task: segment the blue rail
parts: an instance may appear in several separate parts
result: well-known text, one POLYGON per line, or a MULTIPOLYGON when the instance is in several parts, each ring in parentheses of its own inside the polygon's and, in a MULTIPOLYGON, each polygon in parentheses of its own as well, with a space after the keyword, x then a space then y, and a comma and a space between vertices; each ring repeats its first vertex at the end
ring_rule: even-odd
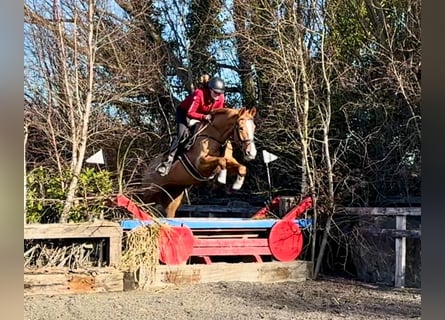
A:
MULTIPOLYGON (((164 223, 173 226, 186 226, 192 229, 257 229, 270 228, 279 220, 273 219, 261 219, 239 218, 161 218, 157 220, 160 223, 164 223)), ((151 224, 151 221, 131 220, 124 220, 120 222, 121 226, 124 230, 131 230, 139 226, 151 224)), ((301 228, 306 228, 312 225, 312 219, 296 219, 294 223, 298 224, 301 228)))

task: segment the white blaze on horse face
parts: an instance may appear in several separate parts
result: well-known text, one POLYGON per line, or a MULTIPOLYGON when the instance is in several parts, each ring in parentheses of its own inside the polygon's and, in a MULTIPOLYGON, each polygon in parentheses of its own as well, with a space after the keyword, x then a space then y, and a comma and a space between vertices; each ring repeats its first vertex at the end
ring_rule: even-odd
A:
POLYGON ((247 145, 245 152, 245 160, 249 161, 255 159, 257 152, 256 147, 254 141, 254 123, 252 119, 248 119, 250 120, 246 120, 246 126, 248 134, 249 143, 247 145))

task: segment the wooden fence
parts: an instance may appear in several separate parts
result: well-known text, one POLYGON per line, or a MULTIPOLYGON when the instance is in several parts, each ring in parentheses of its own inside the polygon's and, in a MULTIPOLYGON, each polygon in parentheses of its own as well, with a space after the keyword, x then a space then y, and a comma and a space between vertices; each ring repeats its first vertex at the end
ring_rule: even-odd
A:
POLYGON ((406 225, 407 217, 417 216, 421 216, 421 207, 400 207, 396 208, 378 207, 351 207, 345 208, 345 212, 347 215, 370 216, 396 216, 396 224, 394 229, 381 229, 377 230, 369 228, 370 229, 360 229, 376 236, 383 235, 388 235, 395 238, 395 261, 396 259, 395 268, 395 287, 401 288, 405 286, 406 256, 406 238, 410 238, 421 239, 421 230, 407 230, 406 225))
MULTIPOLYGON (((395 271, 395 287, 405 287, 406 257, 406 238, 421 239, 421 230, 416 229, 412 230, 407 230, 406 225, 407 217, 421 216, 421 207, 345 207, 345 215, 364 216, 394 216, 396 220, 395 228, 391 229, 383 229, 362 228, 361 230, 374 236, 381 236, 386 235, 395 238, 395 258, 396 262, 395 271)), ((224 216, 229 217, 233 215, 241 217, 249 217, 261 207, 247 206, 239 206, 231 205, 227 206, 221 205, 184 205, 179 209, 183 213, 187 213, 194 216, 203 216, 207 217, 212 216, 224 216)), ((280 214, 287 211, 290 206, 295 205, 295 197, 283 197, 285 201, 280 202, 280 214)))

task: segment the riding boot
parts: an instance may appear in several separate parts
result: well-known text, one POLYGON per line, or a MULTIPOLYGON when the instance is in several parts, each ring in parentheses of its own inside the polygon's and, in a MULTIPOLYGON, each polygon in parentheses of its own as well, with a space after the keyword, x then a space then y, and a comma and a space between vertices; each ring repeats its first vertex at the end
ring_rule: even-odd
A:
POLYGON ((169 150, 169 153, 166 161, 162 162, 156 169, 157 172, 162 176, 164 176, 168 174, 175 159, 175 156, 178 149, 178 139, 176 136, 173 140, 169 150))
POLYGON ((184 133, 184 137, 182 141, 181 142, 185 151, 186 151, 190 150, 193 145, 195 139, 194 138, 195 131, 196 127, 196 124, 186 129, 188 130, 184 133))

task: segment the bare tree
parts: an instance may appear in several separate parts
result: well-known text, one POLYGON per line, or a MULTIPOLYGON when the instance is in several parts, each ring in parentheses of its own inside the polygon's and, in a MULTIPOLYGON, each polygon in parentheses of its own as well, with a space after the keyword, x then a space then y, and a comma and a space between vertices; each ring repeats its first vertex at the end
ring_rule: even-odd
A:
MULTIPOLYGON (((28 54, 27 58, 31 60, 26 66, 28 75, 25 79, 25 109, 30 121, 28 135, 32 142, 28 144, 29 158, 36 163, 57 168, 60 178, 61 188, 66 191, 65 205, 60 217, 61 222, 66 221, 74 200, 77 187, 79 174, 83 167, 87 146, 112 144, 113 140, 120 141, 109 134, 124 127, 125 120, 114 117, 113 113, 119 113, 117 106, 127 105, 134 109, 139 103, 132 98, 148 90, 149 79, 136 77, 131 71, 149 72, 149 68, 145 68, 143 63, 134 66, 129 71, 128 64, 133 64, 122 50, 112 50, 117 44, 122 45, 122 39, 126 40, 122 31, 126 25, 120 24, 112 14, 104 10, 104 3, 92 1, 86 3, 74 1, 66 2, 62 5, 56 1, 29 3, 25 4, 25 16, 28 54), (63 177, 68 167, 71 179, 66 186, 63 177), (131 85, 125 85, 124 78, 135 80, 131 85), (94 143, 88 139, 94 135, 94 143), (108 64, 104 63, 108 55, 108 64), (101 144, 101 137, 106 137, 101 144), (116 122, 112 125, 113 117, 116 122), (113 18, 114 24, 110 24, 113 18)), ((155 70, 159 64, 149 63, 155 70)), ((30 169, 34 166, 29 162, 30 169)))

